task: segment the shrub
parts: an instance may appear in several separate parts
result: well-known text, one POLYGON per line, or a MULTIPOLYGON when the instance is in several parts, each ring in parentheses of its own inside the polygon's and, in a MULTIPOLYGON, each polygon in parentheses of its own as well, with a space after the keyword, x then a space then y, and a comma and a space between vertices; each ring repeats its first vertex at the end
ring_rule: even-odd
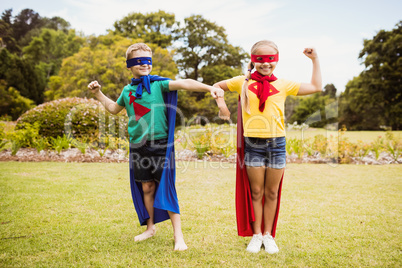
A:
POLYGON ((4 124, 2 123, 0 123, 0 150, 3 149, 3 148, 7 143, 5 130, 4 132, 4 124))
POLYGON ((36 121, 39 125, 39 135, 48 138, 56 138, 65 135, 71 138, 82 139, 92 138, 110 134, 111 135, 120 137, 119 133, 124 133, 124 137, 127 137, 127 129, 126 131, 127 118, 123 112, 116 116, 112 115, 105 111, 102 105, 97 101, 93 99, 79 98, 66 98, 44 103, 26 112, 17 120, 16 129, 22 129, 26 128, 27 124, 32 124, 36 121))
POLYGON ((59 136, 56 138, 51 137, 51 142, 52 148, 56 150, 59 155, 61 151, 70 147, 71 139, 69 138, 65 135, 61 136, 63 137, 59 136))
POLYGON ((39 137, 39 124, 37 123, 32 124, 28 123, 27 122, 24 129, 17 129, 13 131, 6 134, 6 136, 7 140, 11 141, 12 145, 14 148, 18 148, 17 150, 22 147, 33 147, 35 146, 35 142, 39 137))

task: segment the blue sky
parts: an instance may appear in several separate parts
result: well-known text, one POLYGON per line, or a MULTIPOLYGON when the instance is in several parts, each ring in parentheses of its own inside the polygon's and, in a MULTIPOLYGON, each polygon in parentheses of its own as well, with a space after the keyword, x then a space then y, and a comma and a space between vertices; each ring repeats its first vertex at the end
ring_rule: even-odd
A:
POLYGON ((380 29, 391 30, 402 18, 402 1, 392 0, 375 1, 369 0, 341 0, 337 1, 313 0, 300 1, 294 0, 256 0, 252 1, 240 0, 204 0, 200 1, 182 0, 147 0, 143 1, 133 0, 50 0, 33 1, 23 0, 1 0, 0 5, 1 12, 12 7, 13 15, 17 15, 23 8, 30 8, 37 12, 43 17, 59 16, 70 22, 72 27, 82 32, 86 35, 96 35, 105 34, 107 29, 111 29, 115 21, 120 19, 132 12, 142 12, 146 13, 161 10, 174 13, 177 20, 182 20, 186 17, 196 14, 200 14, 205 18, 218 24, 226 29, 229 41, 233 45, 240 46, 249 52, 252 45, 259 40, 268 39, 276 42, 280 50, 280 61, 275 72, 275 76, 302 82, 309 82, 311 77, 311 61, 301 53, 306 46, 312 46, 316 48, 319 54, 323 79, 323 85, 333 83, 339 91, 343 91, 347 82, 362 71, 364 67, 358 57, 360 51, 363 47, 363 39, 371 39, 380 29))

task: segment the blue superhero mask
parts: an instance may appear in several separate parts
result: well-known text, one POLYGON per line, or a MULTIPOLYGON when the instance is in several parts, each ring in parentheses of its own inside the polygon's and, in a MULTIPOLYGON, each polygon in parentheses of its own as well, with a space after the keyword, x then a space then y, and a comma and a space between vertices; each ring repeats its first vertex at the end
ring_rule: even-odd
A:
POLYGON ((126 60, 127 68, 129 68, 133 66, 140 65, 152 65, 152 58, 150 57, 135 57, 137 58, 132 58, 128 60, 126 60))

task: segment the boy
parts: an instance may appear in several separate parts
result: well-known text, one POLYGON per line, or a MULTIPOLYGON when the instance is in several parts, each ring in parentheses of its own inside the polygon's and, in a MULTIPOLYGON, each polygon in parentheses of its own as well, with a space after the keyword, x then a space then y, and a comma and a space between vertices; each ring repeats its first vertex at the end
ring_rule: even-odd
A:
POLYGON ((174 130, 177 99, 177 90, 182 89, 192 91, 209 91, 214 98, 223 97, 224 90, 206 85, 191 79, 172 81, 170 79, 149 75, 152 69, 152 51, 145 43, 136 43, 128 48, 126 53, 127 67, 133 75, 132 83, 127 85, 116 102, 105 96, 100 90, 101 86, 95 80, 89 84, 88 88, 110 113, 117 114, 125 107, 129 117, 128 130, 130 138, 130 181, 133 200, 141 225, 147 225, 146 231, 135 237, 135 241, 141 241, 151 237, 156 233, 155 223, 163 221, 170 218, 173 225, 175 245, 174 250, 186 250, 187 246, 184 241, 182 231, 177 197, 175 188, 174 139, 174 130))

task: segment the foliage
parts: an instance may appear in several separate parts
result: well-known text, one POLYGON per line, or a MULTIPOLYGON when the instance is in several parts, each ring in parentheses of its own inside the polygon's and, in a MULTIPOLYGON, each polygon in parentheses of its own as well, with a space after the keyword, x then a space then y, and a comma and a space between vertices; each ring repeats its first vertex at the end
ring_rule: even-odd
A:
POLYGON ((21 96, 19 91, 12 87, 7 88, 5 80, 0 80, 0 114, 12 116, 11 117, 12 120, 16 120, 21 114, 34 107, 33 101, 27 98, 21 96))
POLYGON ((92 99, 70 98, 66 98, 42 104, 27 112, 20 117, 17 121, 16 129, 25 129, 27 125, 32 124, 36 122, 40 128, 39 132, 40 136, 58 138, 56 137, 66 135, 72 138, 82 139, 86 137, 97 137, 106 133, 110 133, 113 135, 118 136, 125 132, 126 116, 113 116, 105 113, 99 102, 92 99))
POLYGON ((219 66, 225 70, 226 75, 232 75, 234 70, 241 70, 242 62, 246 59, 247 55, 240 47, 234 47, 228 43, 227 36, 224 28, 216 24, 205 19, 200 15, 194 15, 184 19, 184 25, 175 31, 177 41, 182 44, 177 49, 177 53, 181 56, 176 62, 180 71, 184 72, 186 78, 191 78, 196 80, 202 76, 203 82, 211 84, 220 81, 210 74, 217 72, 215 67, 219 66), (206 80, 202 74, 205 75, 206 80), (207 70, 211 68, 213 70, 207 70))
POLYGON ((45 28, 67 32, 70 26, 68 22, 59 17, 54 17, 50 18, 42 17, 38 13, 31 9, 24 9, 17 15, 14 18, 12 14, 12 9, 8 9, 3 12, 0 22, 0 37, 3 44, 10 52, 19 54, 24 47, 30 43, 33 37, 35 37, 40 31, 40 29, 45 28))
MULTIPOLYGON (((242 74, 242 65, 247 57, 247 54, 240 47, 236 47, 228 43, 227 37, 224 28, 214 23, 207 20, 199 15, 195 15, 185 18, 183 26, 175 30, 177 44, 181 44, 176 50, 178 56, 176 62, 179 69, 185 78, 190 78, 196 80, 202 80, 202 82, 211 85, 219 81, 225 80, 242 74)), ((208 119, 209 122, 218 122, 217 117, 219 109, 217 107, 214 100, 212 100, 208 94, 196 92, 186 92, 179 95, 179 106, 185 115, 189 116, 193 114, 197 114, 208 119)), ((236 112, 237 110, 237 95, 227 93, 228 97, 225 96, 229 110, 236 115, 232 119, 237 120, 236 112)))
POLYGON ((4 123, 0 123, 0 150, 2 150, 7 143, 5 130, 4 123))
POLYGON ((211 131, 209 131, 207 130, 206 132, 202 131, 202 134, 200 134, 194 137, 191 137, 191 141, 196 152, 198 159, 202 159, 206 154, 207 152, 211 150, 211 131))
POLYGON ((321 94, 321 95, 325 96, 329 95, 328 96, 331 98, 335 99, 336 97, 337 90, 335 86, 332 84, 327 84, 323 89, 323 90, 321 94))
MULTIPOLYGON (((51 100, 66 97, 93 97, 87 88, 88 83, 93 80, 97 80, 102 85, 102 92, 113 100, 117 100, 124 86, 130 81, 131 73, 126 69, 125 58, 125 52, 130 45, 137 42, 142 42, 142 40, 132 40, 116 35, 110 34, 105 36, 91 37, 88 44, 81 48, 79 52, 70 57, 64 59, 59 75, 50 77, 49 89, 45 94, 47 99, 51 100)), ((173 78, 178 73, 173 61, 171 52, 151 44, 149 45, 153 51, 153 73, 169 78, 173 78)))
POLYGON ((38 66, 34 64, 31 60, 22 58, 14 54, 12 54, 5 48, 0 50, 0 60, 2 63, 0 66, 0 79, 6 81, 6 88, 12 87, 18 90, 23 97, 33 100, 36 104, 43 103, 43 92, 46 85, 46 78, 44 70, 38 66))
MULTIPOLYGON (((0 70, 0 79, 6 81, 6 88, 13 88, 18 91, 21 96, 32 100, 37 104, 44 102, 44 93, 49 77, 58 73, 63 59, 77 52, 85 39, 76 35, 75 30, 69 30, 70 24, 60 17, 54 17, 50 18, 42 17, 36 12, 31 9, 24 9, 17 15, 13 17, 11 8, 3 12, 0 22, 0 59, 1 63, 0 70)), ((15 109, 13 116, 15 118, 25 111, 15 109)), ((5 114, 2 110, 0 115, 5 114)))
POLYGON ((392 156, 395 161, 397 160, 402 153, 402 140, 396 138, 392 132, 391 131, 387 131, 386 136, 386 147, 392 156))
POLYGON ((324 87, 324 91, 320 94, 317 93, 310 96, 298 97, 288 96, 285 105, 285 111, 290 113, 285 113, 288 123, 303 122, 313 127, 324 127, 328 124, 333 122, 338 117, 337 112, 337 107, 332 107, 335 102, 336 104, 336 88, 331 84, 329 84, 324 87), (332 111, 333 108, 336 108, 336 111, 332 111))
POLYGON ((48 139, 45 137, 38 137, 34 142, 34 147, 37 151, 39 153, 50 147, 50 145, 48 139))
POLYGON ((51 29, 43 28, 39 36, 34 37, 28 46, 24 47, 23 50, 24 55, 33 62, 36 62, 41 69, 45 70, 46 76, 48 78, 53 75, 58 74, 63 59, 72 55, 77 52, 84 42, 84 38, 76 35, 75 30, 71 30, 66 33, 62 31, 58 31, 51 29))
POLYGON ((172 41, 172 32, 174 28, 177 23, 175 20, 175 15, 172 13, 168 13, 164 11, 159 10, 158 12, 153 12, 144 14, 142 13, 130 13, 122 19, 114 23, 115 30, 113 32, 114 34, 134 39, 143 39, 147 43, 151 43, 156 45, 162 48, 166 48, 171 45, 172 41))
POLYGON ((64 149, 68 149, 70 146, 72 139, 67 136, 64 133, 63 136, 59 136, 55 138, 54 137, 50 137, 51 141, 51 144, 52 148, 56 150, 58 154, 64 149))
POLYGON ((370 40, 364 40, 364 46, 358 58, 362 59, 366 69, 358 76, 353 78, 346 86, 345 92, 341 94, 341 114, 340 123, 346 125, 349 129, 354 130, 368 129, 369 130, 378 130, 383 125, 392 127, 395 130, 400 129, 402 125, 402 67, 401 60, 402 48, 400 44, 402 43, 402 22, 399 22, 392 31, 381 30, 370 40))
POLYGON ((192 125, 190 121, 188 125, 177 130, 175 136, 175 145, 182 149, 194 150, 198 158, 201 159, 205 156, 214 155, 222 155, 228 158, 236 152, 236 146, 235 142, 236 138, 235 133, 235 126, 226 124, 207 124, 202 126, 198 124, 192 125))
POLYGON ((36 142, 39 137, 40 137, 39 132, 39 124, 35 122, 36 123, 30 124, 26 124, 24 129, 16 129, 13 131, 6 134, 6 139, 11 142, 11 147, 12 155, 14 155, 18 152, 20 148, 28 147, 32 148, 36 146, 36 142))

